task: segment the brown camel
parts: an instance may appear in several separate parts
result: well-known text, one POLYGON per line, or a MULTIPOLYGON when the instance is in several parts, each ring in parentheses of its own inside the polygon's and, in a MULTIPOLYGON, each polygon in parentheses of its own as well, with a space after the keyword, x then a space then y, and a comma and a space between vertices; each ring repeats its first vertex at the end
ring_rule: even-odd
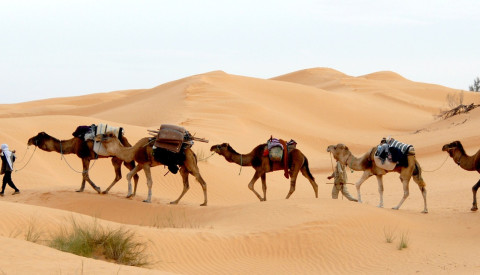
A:
MULTIPOLYGON (((445 144, 442 148, 442 151, 446 151, 453 160, 457 164, 463 169, 469 171, 476 171, 480 173, 480 150, 476 152, 476 154, 472 156, 467 155, 460 141, 455 141, 449 144, 445 144)), ((472 187, 473 197, 473 203, 471 211, 478 211, 476 195, 477 191, 480 186, 480 180, 472 187)))
MULTIPOLYGON (((89 176, 90 160, 98 158, 107 158, 109 157, 97 155, 93 150, 94 141, 85 141, 81 138, 75 137, 71 139, 61 141, 51 136, 44 132, 41 132, 28 140, 28 145, 34 145, 43 150, 49 152, 54 151, 62 154, 75 154, 82 159, 83 172, 82 173, 82 183, 80 189, 76 192, 83 192, 84 190, 86 180, 99 194, 101 191, 100 187, 96 186, 89 176)), ((101 193, 107 194, 110 189, 122 178, 121 169, 122 160, 113 156, 111 160, 115 171, 115 179, 107 189, 101 193)), ((135 163, 131 161, 123 163, 127 168, 131 170, 135 168, 135 163)), ((131 146, 126 138, 122 136, 122 142, 127 146, 131 146)), ((135 183, 134 194, 136 191, 138 180, 138 176, 134 178, 135 183)), ((129 189, 129 194, 132 192, 129 189)))
POLYGON ((361 184, 367 179, 373 175, 377 177, 380 200, 378 207, 383 207, 383 175, 389 172, 395 172, 400 173, 400 179, 403 184, 404 195, 398 205, 392 209, 398 210, 409 195, 409 184, 411 177, 418 184, 424 200, 424 208, 423 213, 428 213, 426 198, 427 193, 426 188, 426 184, 423 179, 421 173, 421 168, 414 155, 408 155, 408 167, 402 167, 398 165, 391 171, 385 170, 376 166, 374 160, 375 148, 373 148, 361 157, 357 158, 349 151, 348 147, 343 144, 329 145, 326 151, 332 153, 336 160, 338 160, 352 169, 356 171, 364 171, 363 175, 356 184, 356 187, 358 195, 358 202, 362 202, 360 190, 361 184))
MULTIPOLYGON (((144 202, 151 203, 152 190, 152 180, 150 168, 159 165, 165 164, 156 160, 155 161, 153 145, 155 138, 146 137, 139 140, 136 144, 131 147, 124 147, 113 133, 104 133, 106 134, 96 136, 95 139, 101 141, 109 154, 113 155, 125 161, 130 161, 134 160, 138 164, 135 168, 127 174, 128 185, 131 186, 131 178, 143 169, 147 178, 148 196, 144 202)), ((184 149, 184 150, 184 158, 183 163, 179 164, 181 170, 179 170, 183 180, 183 191, 177 200, 170 202, 170 204, 177 204, 189 189, 188 175, 191 174, 195 177, 202 187, 204 195, 204 202, 201 206, 207 206, 207 198, 206 183, 201 176, 197 164, 197 159, 195 153, 189 148, 184 149)))
MULTIPOLYGON (((283 162, 271 162, 268 156, 263 155, 266 145, 267 144, 261 144, 257 146, 248 154, 239 154, 227 143, 212 146, 210 150, 220 155, 224 156, 227 161, 235 163, 241 166, 251 166, 255 169, 255 173, 248 186, 251 191, 258 197, 260 201, 266 201, 266 173, 279 170, 284 170, 283 162), (254 184, 260 177, 262 181, 263 199, 254 188, 254 184)), ((287 200, 292 194, 295 191, 296 181, 299 171, 309 180, 314 190, 316 199, 318 196, 318 186, 315 181, 313 176, 310 172, 307 159, 301 151, 297 149, 293 149, 289 154, 288 159, 288 164, 290 179, 290 189, 286 197, 287 200)))

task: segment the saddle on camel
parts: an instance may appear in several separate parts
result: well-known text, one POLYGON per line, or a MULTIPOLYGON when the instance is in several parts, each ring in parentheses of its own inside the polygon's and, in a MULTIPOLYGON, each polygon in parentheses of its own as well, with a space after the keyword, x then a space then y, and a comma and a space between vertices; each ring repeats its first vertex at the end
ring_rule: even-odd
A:
POLYGON ((180 126, 167 124, 162 124, 158 130, 148 130, 151 135, 155 136, 155 141, 153 147, 153 156, 156 161, 161 163, 168 167, 169 171, 175 174, 179 171, 179 166, 183 164, 186 158, 185 155, 185 150, 192 147, 194 143, 194 140, 208 143, 208 140, 192 136, 186 129, 180 126))
POLYGON ((297 144, 292 138, 288 143, 281 139, 274 138, 271 136, 266 145, 264 151, 264 156, 268 156, 272 162, 278 162, 282 163, 284 170, 284 175, 288 180, 289 176, 288 156, 291 151, 296 148, 297 144))
POLYGON ((125 130, 121 127, 116 127, 110 126, 106 124, 99 124, 97 125, 93 124, 89 126, 78 126, 72 134, 74 136, 82 139, 86 141, 90 140, 94 141, 93 151, 97 154, 103 156, 110 156, 102 143, 94 139, 96 135, 103 134, 109 132, 114 133, 117 138, 121 140, 125 130))
POLYGON ((415 155, 415 151, 413 145, 403 143, 396 140, 392 138, 388 137, 389 138, 383 138, 380 143, 377 147, 374 157, 375 164, 379 167, 388 171, 394 170, 397 165, 401 167, 408 167, 408 155, 415 155))

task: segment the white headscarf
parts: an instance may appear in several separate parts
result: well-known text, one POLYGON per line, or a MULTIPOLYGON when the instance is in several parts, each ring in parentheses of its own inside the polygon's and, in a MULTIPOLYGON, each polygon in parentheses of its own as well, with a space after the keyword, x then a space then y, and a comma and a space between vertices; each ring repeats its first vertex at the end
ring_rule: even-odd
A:
POLYGON ((2 144, 1 146, 2 152, 6 159, 11 169, 12 170, 13 170, 13 166, 11 158, 12 153, 9 149, 7 144, 2 144))

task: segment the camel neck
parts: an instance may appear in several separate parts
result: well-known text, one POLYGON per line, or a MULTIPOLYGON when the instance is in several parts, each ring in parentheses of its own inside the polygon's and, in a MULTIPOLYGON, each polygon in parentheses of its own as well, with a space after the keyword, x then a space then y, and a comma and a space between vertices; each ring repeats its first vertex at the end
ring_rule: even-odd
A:
POLYGON ((131 147, 125 147, 119 143, 115 145, 117 146, 116 147, 113 151, 112 149, 107 149, 107 151, 114 153, 115 156, 124 161, 127 162, 133 161, 135 157, 135 153, 140 149, 143 144, 138 144, 138 142, 135 146, 131 147))
POLYGON ((365 160, 365 156, 363 156, 360 158, 355 157, 352 153, 350 153, 346 160, 346 161, 345 165, 351 169, 356 171, 360 171, 364 170, 363 164, 365 160))
POLYGON ((462 153, 459 151, 457 151, 458 153, 455 154, 453 158, 455 162, 456 163, 462 168, 468 171, 472 171, 476 170, 475 161, 475 156, 469 156, 466 154, 462 153))
POLYGON ((241 166, 251 166, 252 158, 252 153, 248 154, 240 154, 234 151, 233 152, 229 150, 227 153, 223 154, 223 155, 227 161, 235 163, 241 166))
POLYGON ((61 154, 68 154, 77 153, 74 151, 75 139, 71 139, 69 140, 54 140, 53 146, 53 150, 51 151, 55 151, 61 154))

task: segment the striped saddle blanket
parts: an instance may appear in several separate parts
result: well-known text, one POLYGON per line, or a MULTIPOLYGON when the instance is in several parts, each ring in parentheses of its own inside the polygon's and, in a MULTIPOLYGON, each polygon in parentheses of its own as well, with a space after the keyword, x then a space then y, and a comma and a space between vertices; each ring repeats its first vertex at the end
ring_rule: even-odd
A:
POLYGON ((386 170, 392 170, 398 165, 404 167, 408 167, 408 155, 415 155, 415 151, 412 145, 400 142, 392 138, 383 143, 377 146, 377 148, 374 157, 375 164, 379 167, 386 170))

